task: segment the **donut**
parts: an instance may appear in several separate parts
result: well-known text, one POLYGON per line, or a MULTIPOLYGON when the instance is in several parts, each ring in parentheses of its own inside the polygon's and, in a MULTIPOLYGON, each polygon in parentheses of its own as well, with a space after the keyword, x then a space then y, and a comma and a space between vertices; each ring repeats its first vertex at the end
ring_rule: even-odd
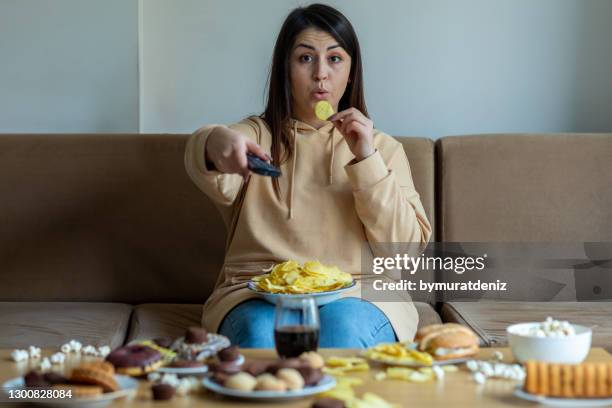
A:
POLYGON ((174 387, 168 384, 161 383, 163 384, 156 384, 151 387, 152 392, 154 400, 169 400, 174 396, 176 391, 174 387))
POLYGON ((189 344, 193 344, 206 343, 208 340, 208 331, 201 327, 189 327, 186 332, 185 337, 185 343, 189 344))
POLYGON ((282 380, 286 383, 288 390, 301 390, 304 386, 304 379, 300 373, 296 369, 292 368, 283 368, 278 371, 276 375, 278 379, 282 380))
POLYGON ((106 361, 110 362, 115 368, 118 373, 133 376, 139 376, 155 370, 161 366, 162 362, 160 352, 150 347, 136 344, 118 348, 113 351, 106 357, 106 361))
POLYGON ((103 361, 93 362, 83 364, 73 369, 70 378, 71 383, 90 385, 98 386, 102 388, 104 392, 113 392, 118 390, 119 386, 114 377, 114 368, 110 363, 103 361))
POLYGON ((227 347, 221 350, 217 353, 217 356, 219 360, 225 362, 229 362, 236 361, 240 356, 240 352, 238 346, 234 345, 234 346, 227 347))

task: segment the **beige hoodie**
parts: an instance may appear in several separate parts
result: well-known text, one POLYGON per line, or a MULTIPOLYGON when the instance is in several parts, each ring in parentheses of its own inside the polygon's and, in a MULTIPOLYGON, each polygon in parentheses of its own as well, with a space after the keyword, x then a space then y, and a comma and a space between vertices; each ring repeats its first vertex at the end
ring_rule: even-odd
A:
MULTIPOLYGON (((241 175, 225 174, 208 170, 205 164, 205 146, 208 135, 218 124, 200 128, 188 140, 185 155, 186 170, 192 180, 217 206, 228 229, 225 261, 214 291, 204 306, 202 325, 212 331, 217 331, 224 317, 234 306, 257 295, 246 288, 247 281, 273 264, 291 259, 300 262, 316 259, 325 264, 335 265, 354 276, 358 282, 362 278, 361 252, 365 242, 410 242, 427 243, 431 234, 431 228, 412 179, 408 161, 401 144, 390 136, 376 130, 374 136, 375 153, 358 163, 348 164, 355 158, 341 134, 330 122, 318 130, 303 122, 292 120, 291 125, 295 146, 293 157, 281 166, 282 175, 279 179, 281 200, 276 197, 270 178, 253 174, 245 186, 241 175)), ((412 339, 416 331, 419 315, 407 294, 405 302, 374 302, 389 319, 400 341, 412 339)), ((271 133, 264 121, 255 115, 229 127, 242 133, 256 142, 267 152, 271 152, 271 133)), ((344 296, 360 297, 360 284, 352 290, 345 292, 344 296)))

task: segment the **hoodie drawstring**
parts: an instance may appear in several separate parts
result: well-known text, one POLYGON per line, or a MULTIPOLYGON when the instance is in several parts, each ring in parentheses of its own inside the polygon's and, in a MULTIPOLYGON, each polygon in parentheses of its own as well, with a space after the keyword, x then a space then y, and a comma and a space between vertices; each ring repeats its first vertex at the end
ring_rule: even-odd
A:
POLYGON ((331 133, 330 131, 330 133, 331 153, 329 165, 329 185, 332 185, 333 181, 333 165, 334 161, 335 145, 333 135, 333 128, 331 133))
POLYGON ((295 179, 294 181, 296 165, 297 157, 297 123, 298 122, 294 121, 293 136, 294 144, 294 148, 292 164, 291 180, 290 187, 289 215, 289 219, 293 219, 293 209, 294 191, 294 187, 295 179))

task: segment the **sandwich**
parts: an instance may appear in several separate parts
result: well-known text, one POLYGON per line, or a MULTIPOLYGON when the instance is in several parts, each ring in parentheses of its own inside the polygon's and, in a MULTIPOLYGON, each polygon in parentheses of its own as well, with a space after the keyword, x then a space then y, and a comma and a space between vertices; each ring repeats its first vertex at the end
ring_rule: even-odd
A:
POLYGON ((432 355, 437 360, 446 360, 466 357, 474 355, 479 351, 479 340, 475 333, 467 327, 453 323, 447 323, 445 324, 436 324, 426 326, 418 330, 415 339, 418 344, 418 349, 432 355))

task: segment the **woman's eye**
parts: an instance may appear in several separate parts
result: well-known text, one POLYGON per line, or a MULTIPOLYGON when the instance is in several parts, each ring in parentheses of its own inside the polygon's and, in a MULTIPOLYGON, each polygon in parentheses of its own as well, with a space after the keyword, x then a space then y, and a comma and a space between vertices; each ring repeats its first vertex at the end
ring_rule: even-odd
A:
POLYGON ((303 62, 310 62, 312 61, 312 57, 309 55, 303 55, 300 57, 300 61, 303 62))
POLYGON ((330 57, 330 59, 333 63, 337 63, 342 61, 342 58, 339 56, 334 56, 330 57))

